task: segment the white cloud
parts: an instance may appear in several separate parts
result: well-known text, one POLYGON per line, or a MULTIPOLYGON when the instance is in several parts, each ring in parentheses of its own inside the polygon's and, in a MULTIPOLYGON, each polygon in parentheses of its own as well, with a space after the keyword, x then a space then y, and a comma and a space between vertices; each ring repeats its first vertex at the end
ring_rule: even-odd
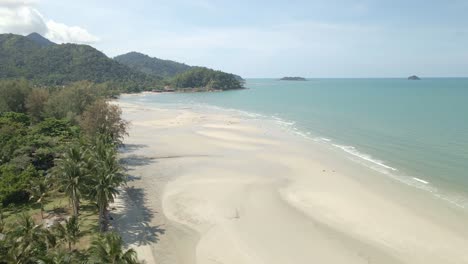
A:
POLYGON ((74 26, 68 26, 62 23, 60 23, 50 20, 46 23, 48 30, 46 34, 46 37, 57 42, 62 43, 69 42, 92 43, 97 42, 99 39, 95 36, 91 34, 86 30, 80 27, 74 26))
POLYGON ((0 32, 4 33, 8 33, 27 34, 32 32, 36 32, 42 34, 47 33, 47 27, 42 16, 36 9, 26 6, 18 5, 14 6, 12 1, 8 1, 7 7, 4 7, 4 0, 0 4, 0 32))
POLYGON ((0 33, 12 33, 25 35, 34 32, 38 33, 57 43, 66 43, 70 42, 75 43, 85 43, 87 44, 97 42, 99 39, 87 31, 87 30, 77 26, 70 26, 56 22, 50 19, 46 19, 34 6, 35 1, 0 0, 0 33))

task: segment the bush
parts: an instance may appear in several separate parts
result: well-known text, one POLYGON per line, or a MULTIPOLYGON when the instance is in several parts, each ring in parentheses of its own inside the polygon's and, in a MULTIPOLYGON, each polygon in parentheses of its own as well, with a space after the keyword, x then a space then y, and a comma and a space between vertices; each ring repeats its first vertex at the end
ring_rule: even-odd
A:
POLYGON ((53 137, 68 138, 72 136, 76 131, 69 120, 50 118, 46 118, 45 120, 38 124, 35 128, 36 132, 42 135, 47 136, 53 137))
POLYGON ((29 166, 26 170, 20 171, 12 165, 2 165, 0 168, 0 202, 3 206, 7 206, 11 204, 18 204, 27 203, 29 200, 29 192, 27 191, 29 183, 34 177, 38 177, 40 175, 37 171, 33 166, 29 166))
POLYGON ((94 138, 99 135, 108 135, 114 143, 120 143, 123 138, 127 133, 127 127, 128 123, 121 118, 121 110, 118 106, 110 104, 103 100, 98 100, 89 106, 83 114, 80 119, 80 125, 84 134, 90 138, 94 138))
POLYGON ((6 112, 10 111, 17 112, 26 112, 26 99, 29 94, 31 90, 28 82, 24 80, 14 80, 12 81, 0 81, 0 112, 6 112))
POLYGON ((7 162, 13 158, 13 153, 21 146, 22 146, 25 140, 25 136, 27 135, 27 130, 24 124, 13 121, 8 118, 0 118, 0 164, 7 162))
POLYGON ((21 113, 13 112, 2 112, 4 113, 0 113, 0 118, 6 121, 19 123, 25 126, 27 126, 29 125, 31 121, 29 116, 25 114, 21 113))

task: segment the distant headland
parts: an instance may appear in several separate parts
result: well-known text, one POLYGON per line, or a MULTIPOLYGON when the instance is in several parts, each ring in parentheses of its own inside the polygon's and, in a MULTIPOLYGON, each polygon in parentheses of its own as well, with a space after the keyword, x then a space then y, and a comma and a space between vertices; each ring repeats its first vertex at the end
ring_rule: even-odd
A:
POLYGON ((410 76, 409 75, 408 80, 421 80, 418 76, 414 75, 410 76))
POLYGON ((279 80, 288 81, 306 81, 306 78, 300 77, 284 77, 279 80))

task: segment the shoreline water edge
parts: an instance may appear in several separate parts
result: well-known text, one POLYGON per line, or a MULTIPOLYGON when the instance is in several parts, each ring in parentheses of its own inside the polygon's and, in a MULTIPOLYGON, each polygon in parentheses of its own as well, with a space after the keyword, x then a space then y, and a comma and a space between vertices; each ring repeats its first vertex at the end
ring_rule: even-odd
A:
MULTIPOLYGON (((131 122, 130 136, 125 141, 127 148, 122 152, 123 159, 127 160, 132 180, 119 201, 122 210, 134 205, 133 216, 115 220, 117 230, 125 230, 124 239, 142 253, 147 263, 421 263, 463 263, 468 261, 468 233, 464 224, 468 218, 465 211, 455 206, 451 206, 427 192, 405 185, 389 177, 381 177, 379 170, 363 166, 351 159, 357 158, 355 149, 336 144, 330 138, 313 138, 309 140, 297 136, 291 124, 279 118, 267 121, 259 117, 246 118, 243 113, 217 109, 197 109, 186 106, 166 108, 120 101, 115 102, 122 107, 124 117, 131 122), (138 232, 147 239, 142 242, 129 235, 138 232), (134 224, 145 219, 143 227, 134 224), (351 153, 341 156, 343 151, 351 153), (137 189, 141 196, 134 194, 137 189)), ((397 170, 381 162, 365 156, 363 160, 389 171, 397 170)), ((422 179, 412 179, 423 186, 431 185, 422 179)))

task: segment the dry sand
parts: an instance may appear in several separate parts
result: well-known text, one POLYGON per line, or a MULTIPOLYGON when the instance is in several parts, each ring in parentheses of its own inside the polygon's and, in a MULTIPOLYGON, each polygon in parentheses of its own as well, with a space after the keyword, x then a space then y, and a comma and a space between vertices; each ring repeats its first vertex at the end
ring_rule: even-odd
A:
POLYGON ((112 213, 116 227, 128 244, 136 249, 140 257, 148 263, 196 264, 230 264, 341 263, 345 264, 362 263, 468 263, 468 239, 467 218, 465 213, 450 207, 427 194, 394 181, 352 162, 319 144, 292 135, 273 125, 244 119, 234 115, 196 112, 189 109, 158 109, 129 104, 119 103, 127 120, 131 121, 130 136, 125 140, 126 148, 121 151, 131 175, 129 186, 124 189, 114 205, 115 209, 112 213))

